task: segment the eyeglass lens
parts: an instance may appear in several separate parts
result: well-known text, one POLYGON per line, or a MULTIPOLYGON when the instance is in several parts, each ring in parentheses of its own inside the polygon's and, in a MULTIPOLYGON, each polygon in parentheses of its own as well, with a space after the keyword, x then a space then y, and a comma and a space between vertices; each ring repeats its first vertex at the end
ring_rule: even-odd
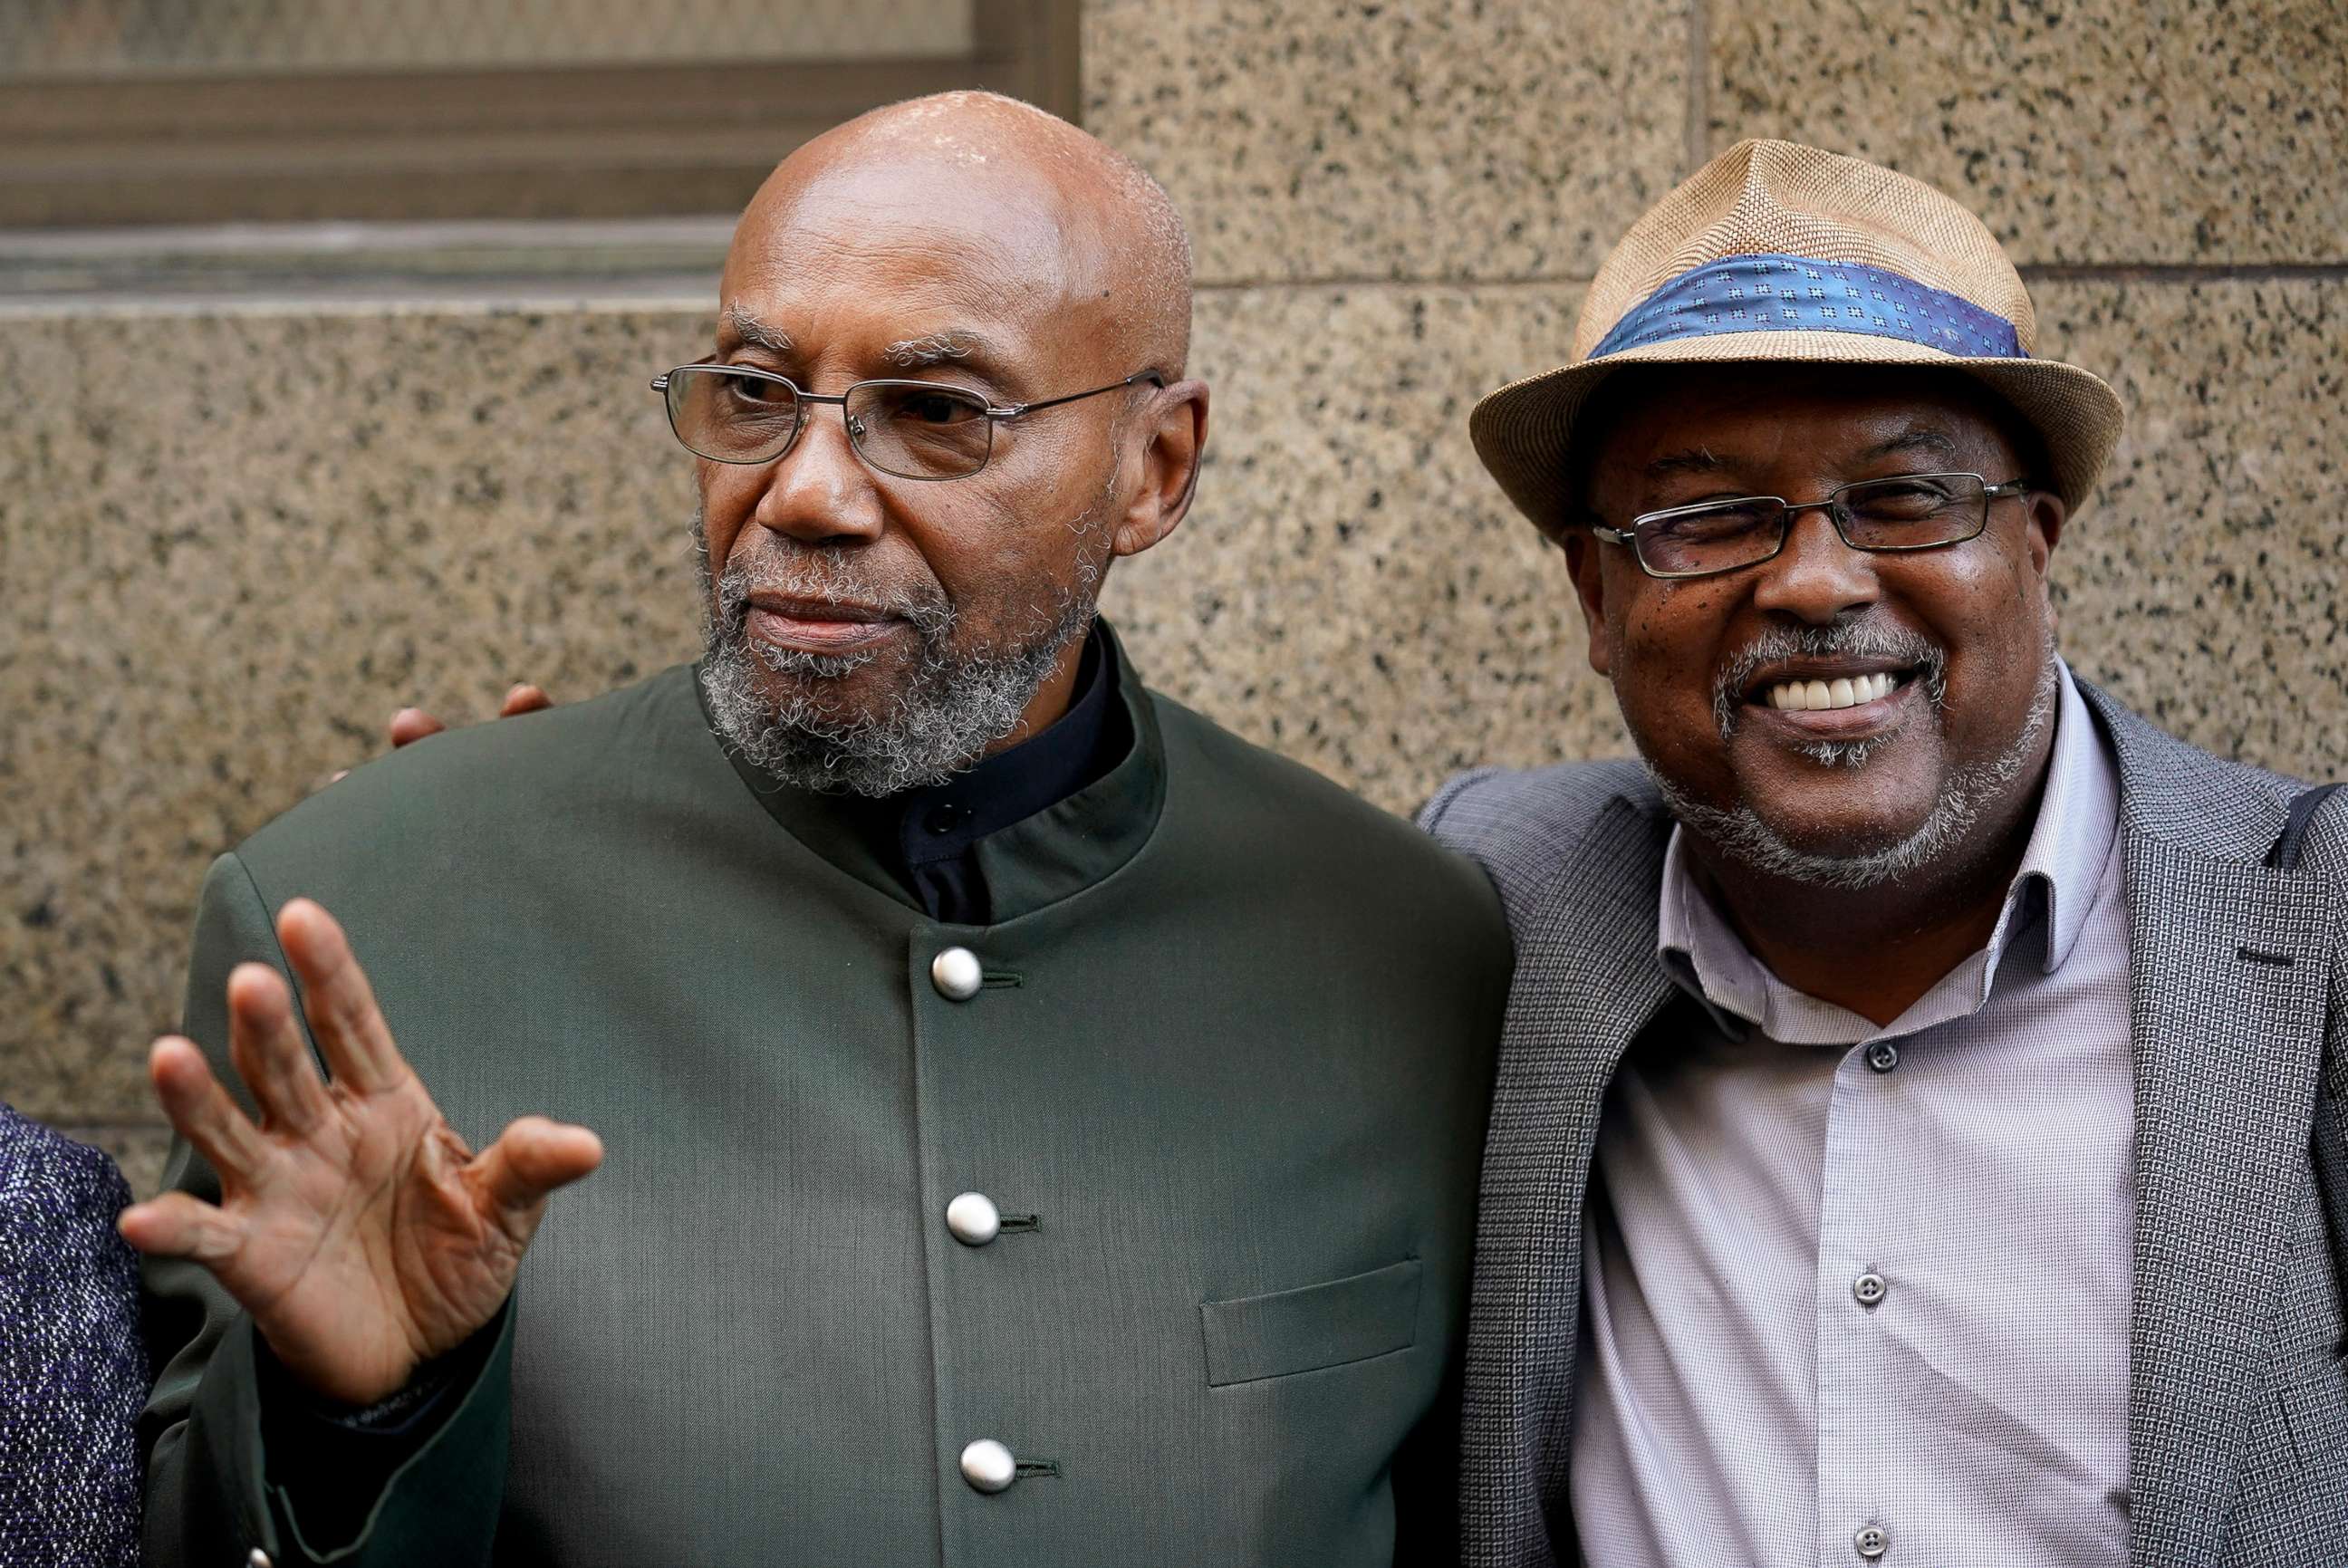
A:
MULTIPOLYGON (((1959 542, 1978 533, 1987 520, 1986 487, 1980 475, 1932 474, 1892 477, 1844 487, 1828 497, 1835 523, 1846 542, 1857 549, 1899 551, 1959 542)), ((1735 569, 1773 557, 1783 542, 1790 513, 1786 502, 1775 498, 1744 498, 1651 515, 1637 521, 1634 533, 1641 560, 1650 571, 1665 575, 1695 575, 1735 569)))
MULTIPOLYGON (((841 409, 851 444, 872 467, 900 477, 928 480, 964 477, 982 469, 990 455, 993 428, 986 401, 975 393, 941 384, 914 381, 869 381, 850 387, 841 409)), ((811 407, 785 380, 716 366, 685 366, 669 373, 666 402, 672 428, 680 442, 702 457, 725 463, 769 463, 791 449, 811 407)))

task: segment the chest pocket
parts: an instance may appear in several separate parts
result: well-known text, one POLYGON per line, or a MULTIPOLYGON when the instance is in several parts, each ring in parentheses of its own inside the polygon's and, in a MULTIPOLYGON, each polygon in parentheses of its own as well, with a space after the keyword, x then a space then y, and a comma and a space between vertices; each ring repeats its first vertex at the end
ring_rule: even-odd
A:
POLYGON ((1338 1280, 1260 1295, 1204 1304, 1200 1306, 1209 1385, 1220 1387, 1336 1367, 1410 1348, 1416 1339, 1423 1265, 1416 1259, 1338 1280))

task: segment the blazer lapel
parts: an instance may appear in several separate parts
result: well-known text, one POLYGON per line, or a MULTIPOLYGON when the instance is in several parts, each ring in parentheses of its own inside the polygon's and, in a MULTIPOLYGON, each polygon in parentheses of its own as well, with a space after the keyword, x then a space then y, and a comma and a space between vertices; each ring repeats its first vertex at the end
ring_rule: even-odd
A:
POLYGON ((1563 1498, 1576 1365, 1583 1198, 1605 1089, 1628 1046, 1664 1006, 1672 986, 1654 958, 1656 894, 1667 828, 1620 798, 1604 809, 1578 849, 1520 917, 1515 975, 1498 1075, 1483 1175, 1467 1388, 1467 1487, 1471 1509, 1492 1511, 1505 1550, 1489 1560, 1545 1563, 1543 1500, 1563 1498))
POLYGON ((2234 1480, 2246 1406, 2262 1360, 2263 1307, 2284 1243, 2282 1228, 2309 1145, 2311 1112, 2321 1055, 2333 914, 2312 881, 2181 848, 2131 823, 2126 840, 2137 1150, 2130 1416, 2131 1562, 2142 1568, 2182 1568, 2213 1562, 2234 1480))

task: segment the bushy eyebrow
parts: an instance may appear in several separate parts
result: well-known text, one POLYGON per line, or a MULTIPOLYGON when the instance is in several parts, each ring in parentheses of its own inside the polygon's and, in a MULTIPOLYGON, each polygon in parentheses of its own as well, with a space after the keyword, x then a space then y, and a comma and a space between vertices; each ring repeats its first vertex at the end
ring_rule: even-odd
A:
POLYGON ((883 356, 891 365, 903 369, 922 368, 953 361, 966 360, 981 354, 983 343, 975 335, 957 330, 931 334, 890 344, 883 351, 883 356))
POLYGON ((787 357, 795 352, 795 346, 788 332, 761 321, 737 306, 729 306, 725 313, 719 341, 721 349, 744 346, 757 346, 779 356, 787 357))

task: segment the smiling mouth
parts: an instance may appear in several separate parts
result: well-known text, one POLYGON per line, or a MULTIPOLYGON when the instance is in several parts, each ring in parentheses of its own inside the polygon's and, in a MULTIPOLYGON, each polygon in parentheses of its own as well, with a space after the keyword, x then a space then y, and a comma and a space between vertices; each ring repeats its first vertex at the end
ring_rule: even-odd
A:
POLYGON ((1904 707, 1903 698, 1910 687, 1924 686, 1930 671, 1926 665, 1892 665, 1879 659, 1781 662, 1745 686, 1742 701, 1746 709, 1762 708, 1790 722, 1799 731, 1825 725, 1838 734, 1888 720, 1894 710, 1904 707))
POLYGON ((1912 672, 1879 671, 1853 676, 1776 681, 1763 685, 1749 697, 1781 712, 1831 711, 1859 707, 1889 696, 1912 678, 1912 672))

